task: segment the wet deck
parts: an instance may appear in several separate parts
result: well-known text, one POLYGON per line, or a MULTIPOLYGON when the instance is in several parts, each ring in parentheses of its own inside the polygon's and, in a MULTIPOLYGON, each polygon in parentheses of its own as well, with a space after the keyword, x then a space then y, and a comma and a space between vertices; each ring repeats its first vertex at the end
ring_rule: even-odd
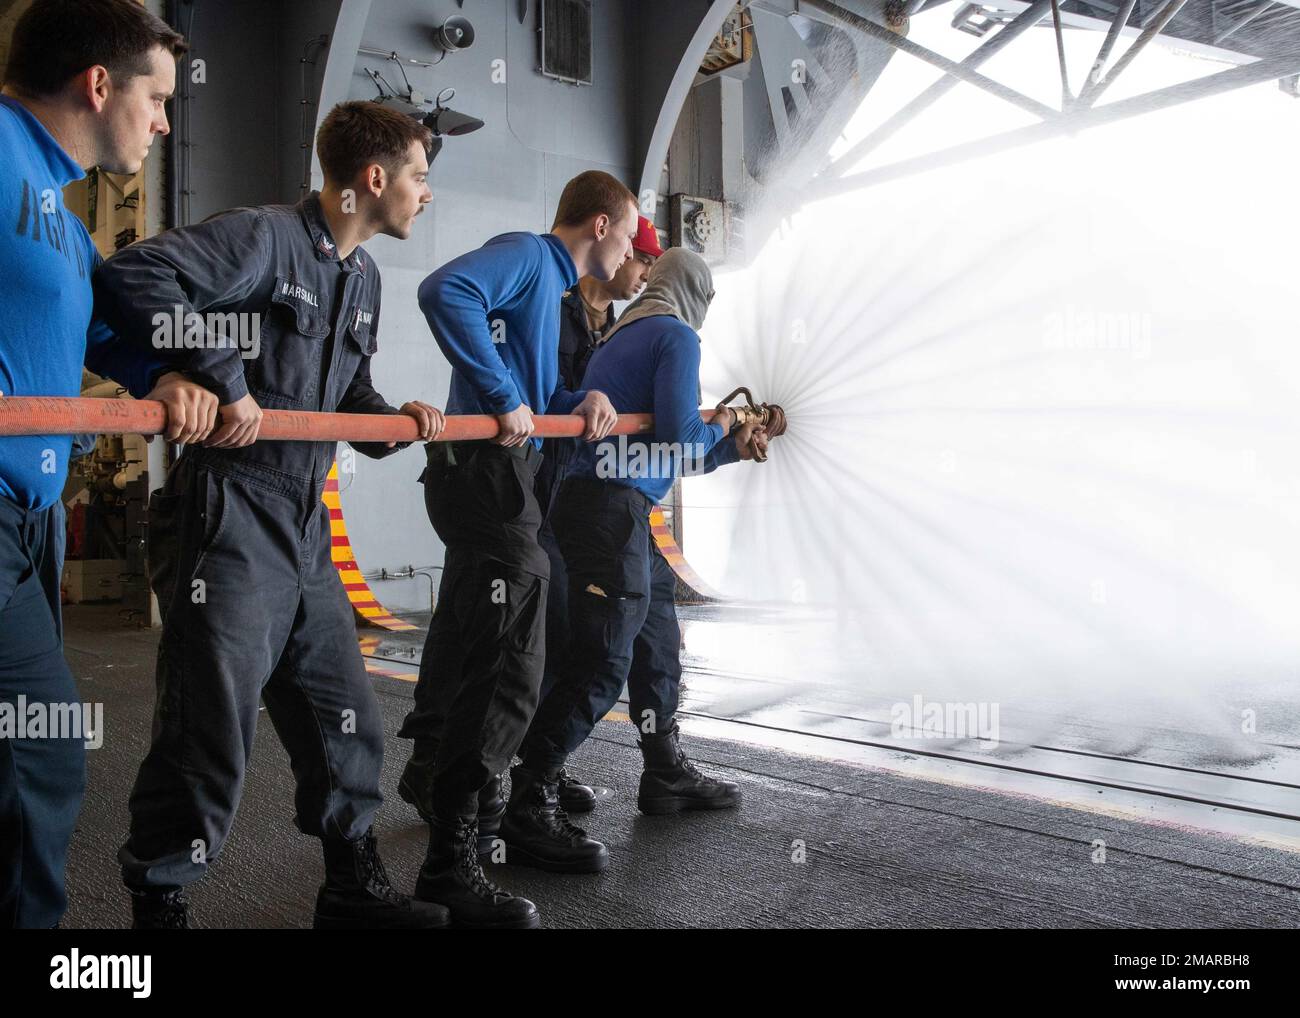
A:
MULTIPOLYGON (((761 712, 805 710, 787 699, 728 720, 703 671, 691 675, 690 713, 683 724, 692 754, 704 767, 743 784, 747 800, 738 812, 646 819, 634 809, 639 758, 630 724, 617 715, 606 720, 572 762, 577 774, 612 791, 582 824, 611 847, 612 867, 600 876, 559 876, 513 867, 494 868, 499 883, 538 902, 545 927, 809 926, 1002 927, 1240 927, 1300 925, 1300 857, 1285 848, 1290 821, 1236 814, 1229 830, 1218 833, 1175 808, 1222 816, 1224 808, 1175 802, 1095 783, 1039 778, 1051 785, 1041 793, 1007 784, 995 769, 877 748, 837 726, 863 723, 839 719, 819 733, 801 732, 761 712), (1261 845, 1231 831, 1254 823, 1282 825, 1261 845), (1105 862, 1098 862, 1097 842, 1105 842, 1105 862)), ((69 928, 127 926, 130 909, 112 858, 125 833, 127 792, 147 744, 156 635, 122 627, 113 608, 79 607, 68 610, 67 652, 85 699, 105 703, 105 745, 90 754, 89 788, 69 866, 69 928)), ((261 725, 238 820, 224 856, 192 895, 194 924, 215 927, 307 927, 321 868, 316 842, 297 833, 291 822, 292 783, 286 757, 270 725, 261 725)), ((413 688, 402 676, 374 676, 388 734, 384 807, 376 824, 391 877, 406 890, 413 884, 425 843, 425 826, 396 794, 395 785, 408 745, 395 736, 413 688)), ((381 661, 387 671, 410 673, 411 659, 381 661)))

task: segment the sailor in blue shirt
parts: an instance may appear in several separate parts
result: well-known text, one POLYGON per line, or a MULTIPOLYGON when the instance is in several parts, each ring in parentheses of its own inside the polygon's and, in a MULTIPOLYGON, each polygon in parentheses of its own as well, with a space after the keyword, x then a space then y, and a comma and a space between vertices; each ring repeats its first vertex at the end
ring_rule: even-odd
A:
MULTIPOLYGON (((630 693, 630 717, 638 729, 644 764, 637 804, 644 814, 733 807, 741 801, 739 786, 701 774, 681 750, 675 717, 681 688, 680 632, 674 608, 674 574, 652 539, 648 514, 682 473, 699 472, 765 452, 767 434, 751 424, 737 430, 735 414, 724 408, 707 424, 698 409, 701 326, 713 295, 712 276, 703 258, 687 249, 673 248, 657 261, 642 297, 630 307, 591 360, 583 383, 606 392, 619 413, 654 413, 653 434, 617 437, 584 446, 574 455, 550 519, 569 574, 570 641, 559 679, 539 710, 520 751, 524 769, 555 774, 616 702, 626 682, 630 693)), ((508 853, 515 853, 508 823, 501 827, 508 853)))
MULTIPOLYGON (((15 25, 0 108, 0 223, 0 256, 6 273, 0 306, 0 400, 5 396, 77 396, 84 364, 125 386, 134 396, 162 400, 167 407, 169 439, 187 443, 205 438, 214 425, 218 399, 147 353, 126 349, 94 314, 90 276, 100 260, 84 225, 63 206, 63 188, 95 165, 120 173, 138 172, 154 136, 169 131, 163 104, 174 88, 176 56, 186 49, 181 36, 132 0, 36 0, 15 25)), ((59 590, 64 544, 64 513, 59 498, 67 476, 71 436, 0 437, 0 701, 11 719, 15 705, 25 702, 27 711, 81 704, 77 687, 63 657, 59 590)), ((0 724, 0 927, 51 927, 65 911, 64 865, 84 789, 86 732, 27 739, 0 724)))
MULTIPOLYGON (((635 196, 610 174, 589 170, 566 184, 550 234, 506 233, 435 271, 420 285, 419 300, 435 340, 452 367, 448 413, 496 415, 501 427, 496 441, 439 443, 428 448, 429 464, 422 477, 429 517, 446 550, 438 600, 423 653, 414 706, 398 735, 416 741, 398 790, 431 824, 431 844, 416 890, 417 898, 442 903, 451 910, 453 923, 472 926, 532 926, 539 920, 531 902, 504 894, 481 875, 475 849, 480 834, 491 837, 504 809, 498 776, 510 762, 535 711, 543 675, 548 559, 537 540, 542 515, 533 489, 541 440, 532 437, 532 412, 583 415, 587 440, 605 438, 617 417, 600 391, 570 392, 559 383, 559 307, 561 295, 586 274, 609 280, 631 255, 638 222, 635 196)), ((563 827, 555 805, 555 786, 515 775, 511 802, 527 803, 542 838, 563 838, 577 868, 603 869, 605 847, 563 827)))

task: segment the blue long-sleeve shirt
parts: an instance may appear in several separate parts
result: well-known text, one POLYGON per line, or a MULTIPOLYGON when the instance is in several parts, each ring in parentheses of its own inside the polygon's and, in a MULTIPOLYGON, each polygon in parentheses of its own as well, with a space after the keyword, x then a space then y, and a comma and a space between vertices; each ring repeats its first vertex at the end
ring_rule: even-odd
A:
MULTIPOLYGON (((85 175, 44 126, 16 100, 0 95, 0 150, 5 156, 0 173, 0 261, 6 274, 0 297, 0 399, 6 396, 77 396, 80 391, 83 364, 125 386, 136 398, 146 395, 165 367, 162 361, 130 350, 94 315, 91 276, 101 260, 83 223, 64 207, 62 188, 85 175)), ((54 436, 0 437, 0 494, 28 509, 44 509, 59 499, 67 474, 72 435, 54 436)))
POLYGON ((495 236, 480 248, 452 260, 428 276, 419 287, 418 300, 437 343, 453 369, 447 406, 448 414, 506 414, 526 404, 534 413, 566 414, 581 402, 586 392, 570 392, 560 384, 558 363, 559 329, 558 309, 563 292, 578 282, 574 262, 561 241, 553 235, 516 232, 495 236))
POLYGON ((698 405, 700 356, 700 338, 690 327, 670 315, 645 317, 620 329, 593 354, 584 378, 584 386, 606 393, 618 413, 654 413, 655 425, 652 434, 612 437, 596 443, 580 444, 567 475, 599 479, 635 488, 657 503, 669 492, 676 477, 683 473, 702 473, 739 458, 733 442, 726 442, 722 426, 702 421, 698 405))

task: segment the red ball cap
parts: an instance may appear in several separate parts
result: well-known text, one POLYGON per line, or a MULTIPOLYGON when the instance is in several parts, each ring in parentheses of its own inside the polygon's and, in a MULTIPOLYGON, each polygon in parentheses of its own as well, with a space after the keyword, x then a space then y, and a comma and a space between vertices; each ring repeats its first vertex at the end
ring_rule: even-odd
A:
POLYGON ((640 215, 638 234, 633 244, 634 250, 657 258, 663 255, 663 250, 659 242, 657 232, 649 219, 640 215))

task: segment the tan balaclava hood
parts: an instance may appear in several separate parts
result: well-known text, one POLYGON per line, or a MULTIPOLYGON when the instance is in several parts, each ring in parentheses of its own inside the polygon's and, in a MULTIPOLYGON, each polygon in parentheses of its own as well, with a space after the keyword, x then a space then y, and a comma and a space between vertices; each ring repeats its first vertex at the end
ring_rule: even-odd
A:
POLYGON ((656 262, 650 272, 645 290, 624 312, 606 338, 606 343, 625 325, 642 318, 660 315, 669 315, 677 318, 698 332, 702 326, 714 293, 712 274, 708 265, 700 255, 685 248, 675 247, 668 250, 656 262))

